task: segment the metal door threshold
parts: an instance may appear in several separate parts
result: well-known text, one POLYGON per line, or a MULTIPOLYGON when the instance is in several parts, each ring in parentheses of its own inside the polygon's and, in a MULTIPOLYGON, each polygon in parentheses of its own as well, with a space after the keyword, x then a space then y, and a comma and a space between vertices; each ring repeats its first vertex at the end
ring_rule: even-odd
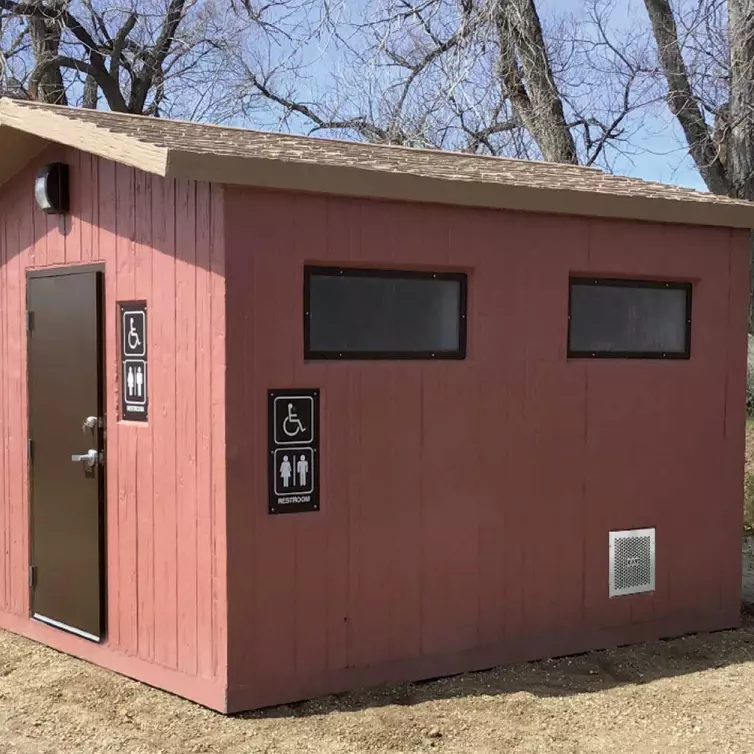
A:
POLYGON ((101 638, 77 628, 69 626, 63 623, 36 613, 32 615, 33 619, 51 626, 60 629, 91 641, 99 643, 101 638))

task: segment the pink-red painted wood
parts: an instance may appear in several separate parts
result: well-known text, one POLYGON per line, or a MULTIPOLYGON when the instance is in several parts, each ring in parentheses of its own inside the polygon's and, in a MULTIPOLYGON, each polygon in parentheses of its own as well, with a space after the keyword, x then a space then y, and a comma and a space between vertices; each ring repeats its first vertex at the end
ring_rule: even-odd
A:
POLYGON ((211 677, 224 677, 227 681, 228 643, 227 609, 227 527, 226 506, 227 500, 226 477, 226 428, 224 419, 226 415, 226 306, 225 265, 225 218, 223 193, 213 186, 210 198, 210 266, 209 270, 211 375, 210 388, 211 412, 212 416, 210 486, 211 501, 210 514, 212 556, 211 561, 211 588, 213 597, 211 614, 212 648, 211 677))
POLYGON ((196 355, 196 279, 197 275, 196 222, 196 188, 193 184, 181 183, 176 187, 176 248, 179 252, 176 261, 176 337, 175 366, 177 378, 176 387, 175 443, 177 466, 176 499, 181 501, 177 509, 178 568, 177 573, 178 638, 178 668, 191 676, 197 673, 197 493, 196 477, 197 445, 196 401, 197 392, 196 355))
MULTIPOLYGON (((154 581, 155 556, 154 507, 154 423, 138 426, 136 463, 138 468, 144 468, 144 473, 137 473, 136 480, 137 601, 138 656, 150 661, 154 659, 155 619, 156 611, 154 581)), ((154 252, 152 247, 153 229, 151 185, 154 181, 146 174, 135 170, 135 253, 134 300, 151 300, 154 286, 152 271, 154 252)), ((158 215, 157 222, 162 221, 158 215)))
POLYGON ((45 216, 33 203, 33 165, 0 190, 0 302, 0 605, 0 625, 224 711, 227 667, 225 557, 225 308, 223 187, 164 180, 70 150, 49 151, 45 158, 63 158, 71 165, 71 214, 63 218, 45 216), (26 386, 25 275, 34 268, 93 262, 105 263, 105 337, 107 452, 107 637, 97 647, 29 620, 26 434, 26 386), (148 425, 119 420, 118 300, 146 300, 149 314, 150 383, 151 413, 148 425))
MULTIPOLYGON (((176 383, 175 354, 152 354, 150 361, 151 377, 166 388, 159 394, 152 393, 150 404, 150 421, 155 436, 164 440, 153 444, 154 470, 154 513, 155 591, 161 598, 155 603, 155 618, 157 622, 171 627, 171 631, 155 633, 155 662, 173 668, 177 668, 177 509, 173 502, 176 498, 176 450, 175 443, 176 383)), ((153 295, 149 313, 150 334, 159 342, 175 342, 176 334, 176 219, 174 214, 154 224, 155 245, 165 251, 153 256, 153 295)), ((171 182, 160 182, 153 189, 153 216, 163 217, 163 207, 175 205, 175 184, 171 182)))
MULTIPOLYGON (((136 655, 138 651, 138 570, 137 555, 139 543, 137 539, 137 503, 136 494, 137 474, 132 471, 137 468, 137 443, 139 430, 143 429, 142 425, 130 426, 128 422, 118 422, 114 427, 109 422, 110 434, 118 434, 117 454, 112 472, 117 473, 118 505, 118 541, 117 550, 119 579, 119 600, 117 616, 119 621, 119 647, 128 654, 136 655)), ((136 213, 135 188, 135 171, 117 163, 115 167, 115 275, 117 301, 135 300, 136 249, 135 244, 136 213)), ((116 384, 122 389, 118 378, 116 384)), ((115 328, 119 332, 120 322, 115 328)))
POLYGON ((228 314, 227 382, 229 647, 229 709, 286 701, 369 683, 428 676, 696 630, 735 626, 739 619, 740 536, 748 235, 743 232, 379 202, 227 188, 226 194, 228 314), (461 270, 469 273, 468 358, 459 362, 305 362, 303 358, 303 268, 306 263, 461 270), (572 273, 671 278, 694 281, 693 354, 689 361, 567 360, 568 276, 572 273), (321 512, 269 517, 266 508, 266 390, 296 386, 321 388, 321 512), (657 528, 658 580, 656 593, 611 600, 608 594, 608 531, 651 526, 657 528))
POLYGON ((212 430, 213 424, 211 394, 212 359, 211 340, 211 328, 202 324, 211 322, 211 191, 207 183, 196 187, 196 267, 205 272, 196 276, 195 307, 195 333, 196 349, 195 356, 197 380, 195 385, 196 479, 196 593, 197 614, 196 619, 197 675, 201 677, 211 677, 213 664, 212 659, 214 637, 212 633, 212 557, 213 553, 212 530, 212 498, 211 479, 212 457, 212 430), (203 375, 209 375, 211 379, 202 379, 203 375))

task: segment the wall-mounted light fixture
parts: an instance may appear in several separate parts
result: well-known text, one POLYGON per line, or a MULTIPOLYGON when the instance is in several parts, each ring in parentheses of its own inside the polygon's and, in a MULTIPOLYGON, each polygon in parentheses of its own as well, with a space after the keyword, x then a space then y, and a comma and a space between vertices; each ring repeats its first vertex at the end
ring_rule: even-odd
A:
POLYGON ((35 198, 38 205, 44 212, 60 214, 69 212, 69 166, 64 163, 52 163, 43 166, 38 172, 35 182, 35 198))

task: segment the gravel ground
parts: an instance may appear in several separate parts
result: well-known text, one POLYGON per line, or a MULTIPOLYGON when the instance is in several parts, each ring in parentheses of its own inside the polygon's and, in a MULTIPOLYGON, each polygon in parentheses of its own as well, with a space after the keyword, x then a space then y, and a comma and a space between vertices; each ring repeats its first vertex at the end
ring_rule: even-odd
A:
POLYGON ((754 752, 754 618, 746 617, 742 630, 701 635, 556 660, 533 663, 425 683, 389 687, 227 718, 10 634, 0 632, 0 753, 5 754, 188 754, 192 752, 318 754, 428 752, 489 754, 503 752, 581 753, 716 752, 754 752))

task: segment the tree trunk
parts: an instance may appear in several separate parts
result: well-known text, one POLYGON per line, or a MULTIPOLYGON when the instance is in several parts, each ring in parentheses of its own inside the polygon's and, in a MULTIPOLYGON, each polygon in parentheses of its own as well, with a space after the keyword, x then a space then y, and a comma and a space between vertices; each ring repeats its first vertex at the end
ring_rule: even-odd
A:
POLYGON ((534 0, 498 0, 495 15, 500 47, 499 73, 518 117, 535 140, 545 160, 555 162, 578 164, 579 160, 575 143, 565 117, 562 98, 555 83, 541 25, 534 0))
POLYGON ((99 96, 99 88, 96 79, 90 73, 86 78, 84 86, 82 105, 84 108, 91 109, 96 109, 98 104, 99 96))
MULTIPOLYGON (((29 17, 28 21, 35 64, 36 68, 54 58, 58 56, 60 44, 60 30, 57 26, 56 22, 34 17, 29 17)), ((32 80, 34 84, 31 94, 33 98, 45 103, 67 105, 67 100, 62 73, 59 66, 53 65, 46 68, 37 81, 32 73, 32 80)))
POLYGON ((683 130, 692 157, 710 192, 727 195, 731 189, 729 178, 699 103, 694 93, 679 41, 676 22, 669 0, 644 0, 651 23, 661 64, 668 84, 668 106, 683 130))
POLYGON ((730 107, 728 145, 728 170, 730 186, 729 194, 738 198, 754 200, 754 114, 752 110, 754 106, 754 2, 750 0, 729 0, 730 84, 730 107))
MULTIPOLYGON (((729 102, 715 111, 714 131, 706 119, 684 58, 674 14, 669 0, 644 0, 656 41, 660 62, 668 84, 668 105, 683 130, 690 154, 710 192, 754 201, 754 0, 728 0, 728 36, 730 52, 729 102)), ((750 246, 749 299, 749 332, 754 334, 754 235, 750 246)))

